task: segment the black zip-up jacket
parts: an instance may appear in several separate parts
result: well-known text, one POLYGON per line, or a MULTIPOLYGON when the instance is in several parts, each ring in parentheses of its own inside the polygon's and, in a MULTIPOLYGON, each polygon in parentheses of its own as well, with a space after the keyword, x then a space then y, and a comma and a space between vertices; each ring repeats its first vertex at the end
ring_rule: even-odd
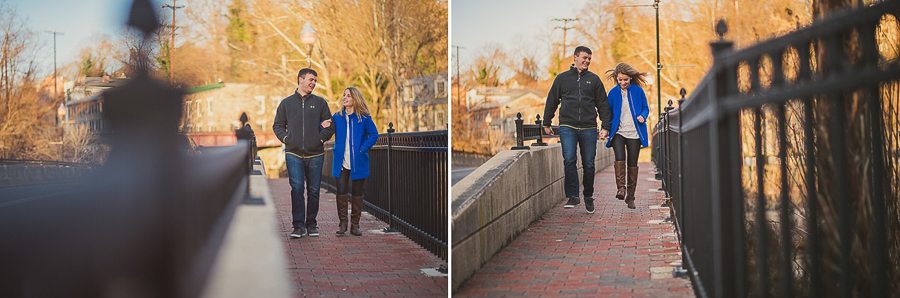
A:
POLYGON ((332 129, 321 129, 320 123, 331 118, 330 108, 325 100, 318 96, 311 94, 301 97, 296 91, 281 101, 277 109, 273 125, 273 130, 276 135, 285 145, 285 151, 301 157, 310 157, 319 155, 324 153, 324 142, 330 139, 334 133, 332 129))
POLYGON ((549 127, 556 111, 558 106, 562 104, 559 110, 559 125, 577 128, 597 128, 596 118, 599 114, 602 129, 609 131, 611 127, 612 115, 607 98, 607 93, 599 76, 587 70, 580 74, 573 64, 569 70, 560 74, 555 78, 547 97, 543 117, 543 126, 549 127))

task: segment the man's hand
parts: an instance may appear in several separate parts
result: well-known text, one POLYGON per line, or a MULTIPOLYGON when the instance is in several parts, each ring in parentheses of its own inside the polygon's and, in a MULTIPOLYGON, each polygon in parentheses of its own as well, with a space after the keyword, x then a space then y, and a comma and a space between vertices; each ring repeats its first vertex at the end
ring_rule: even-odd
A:
POLYGON ((545 134, 550 135, 554 135, 553 130, 551 127, 544 127, 544 130, 545 134))
POLYGON ((602 129, 598 136, 599 141, 600 140, 604 140, 607 139, 609 132, 607 130, 603 129, 602 129))
POLYGON ((331 126, 331 124, 332 120, 330 119, 326 120, 321 123, 322 128, 327 128, 331 126))
POLYGON ((637 119, 640 123, 644 123, 645 121, 644 117, 639 115, 637 118, 637 119))

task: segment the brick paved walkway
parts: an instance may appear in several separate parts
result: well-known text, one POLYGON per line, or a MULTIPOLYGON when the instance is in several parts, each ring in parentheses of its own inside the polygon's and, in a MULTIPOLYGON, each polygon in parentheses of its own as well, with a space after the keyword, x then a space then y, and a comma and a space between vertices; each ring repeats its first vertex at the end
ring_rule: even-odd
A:
POLYGON ((338 224, 334 194, 326 193, 321 194, 318 218, 321 236, 292 239, 288 237, 292 229, 291 222, 290 187, 286 178, 268 180, 281 224, 280 228, 289 262, 289 271, 297 297, 324 297, 343 296, 366 297, 394 297, 403 296, 426 297, 447 297, 448 279, 444 277, 429 277, 422 273, 421 269, 439 267, 443 261, 400 234, 374 234, 368 231, 383 228, 387 224, 364 212, 360 224, 364 235, 360 237, 350 236, 338 237, 334 234, 338 224))
POLYGON ((680 254, 672 223, 655 223, 668 217, 668 208, 656 208, 661 204, 664 193, 655 191, 661 183, 653 179, 654 166, 650 163, 640 163, 636 204, 638 209, 627 209, 625 203, 615 198, 614 168, 610 167, 597 174, 595 182, 596 214, 586 214, 583 204, 571 209, 563 209, 563 200, 494 257, 464 285, 454 297, 655 297, 694 297, 688 278, 672 278, 673 263, 680 266, 680 254))

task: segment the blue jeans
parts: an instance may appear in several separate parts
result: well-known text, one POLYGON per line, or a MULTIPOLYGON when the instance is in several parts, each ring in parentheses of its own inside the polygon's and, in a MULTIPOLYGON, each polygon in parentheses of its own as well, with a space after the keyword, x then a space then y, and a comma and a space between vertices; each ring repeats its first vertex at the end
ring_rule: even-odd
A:
POLYGON ((301 158, 292 154, 285 153, 285 160, 289 178, 289 183, 291 187, 292 215, 293 220, 292 224, 294 228, 309 227, 317 227, 317 221, 316 219, 319 207, 319 201, 320 185, 324 160, 324 155, 307 158, 301 158), (308 200, 304 200, 304 182, 306 185, 306 189, 308 200))
POLYGON ((586 199, 591 198, 594 190, 593 183, 595 172, 595 165, 594 161, 596 153, 597 143, 599 132, 597 128, 589 129, 576 129, 564 126, 560 126, 559 131, 560 143, 561 141, 564 166, 564 187, 566 198, 578 197, 578 176, 576 162, 576 148, 580 149, 583 172, 583 194, 586 199))

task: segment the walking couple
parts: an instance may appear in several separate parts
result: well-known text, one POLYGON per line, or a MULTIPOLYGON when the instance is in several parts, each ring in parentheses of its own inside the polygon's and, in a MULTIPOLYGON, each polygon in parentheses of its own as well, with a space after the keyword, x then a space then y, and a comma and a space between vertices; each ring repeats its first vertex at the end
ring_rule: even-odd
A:
POLYGON ((583 172, 583 194, 587 213, 594 213, 593 187, 595 170, 596 140, 606 140, 606 147, 614 148, 615 160, 614 164, 617 189, 616 197, 626 202, 628 208, 635 209, 634 201, 638 170, 637 162, 640 148, 649 146, 646 122, 649 111, 646 97, 641 87, 646 84, 645 77, 647 73, 638 71, 627 63, 620 63, 614 68, 607 71, 607 78, 618 84, 607 93, 600 77, 588 70, 591 61, 592 51, 584 46, 578 46, 574 53, 574 63, 569 70, 559 74, 553 82, 546 101, 543 123, 545 132, 552 135, 551 122, 559 106, 559 134, 563 157, 564 169, 564 188, 567 201, 564 208, 573 208, 580 203, 578 192, 578 176, 576 164, 576 148, 580 148, 583 172), (600 131, 598 132, 596 119, 598 115, 602 122, 600 131))
POLYGON ((332 174, 337 180, 337 209, 340 222, 337 233, 340 237, 348 231, 348 205, 352 206, 349 218, 349 230, 352 235, 361 236, 359 224, 363 202, 363 191, 365 179, 369 176, 369 165, 368 150, 374 146, 378 137, 378 133, 361 91, 355 87, 348 87, 344 89, 340 106, 340 111, 332 115, 326 100, 312 93, 317 83, 317 72, 311 69, 305 68, 299 71, 297 78, 298 86, 294 93, 282 100, 277 109, 272 129, 276 135, 285 145, 285 160, 291 188, 293 227, 290 237, 319 236, 317 217, 319 206, 319 195, 324 155, 324 143, 334 135, 335 139, 332 167, 332 174), (304 198, 304 183, 306 194, 304 198))

